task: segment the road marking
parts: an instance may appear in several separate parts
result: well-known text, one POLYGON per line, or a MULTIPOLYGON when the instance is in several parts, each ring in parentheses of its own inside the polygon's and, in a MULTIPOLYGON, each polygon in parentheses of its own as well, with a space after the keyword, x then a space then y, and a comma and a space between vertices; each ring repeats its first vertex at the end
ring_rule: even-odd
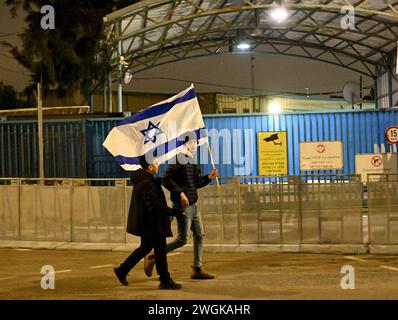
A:
POLYGON ((59 270, 61 271, 57 271, 53 272, 56 274, 63 273, 71 272, 73 270, 59 270))
POLYGON ((9 280, 18 278, 15 276, 13 276, 11 277, 0 278, 0 281, 5 280, 9 280))
POLYGON ((382 265, 384 266, 380 266, 380 268, 381 268, 394 271, 398 271, 398 268, 389 266, 382 265))
POLYGON ((180 255, 183 253, 177 252, 175 253, 167 254, 167 256, 171 256, 180 255))
POLYGON ((360 258, 359 258, 351 256, 345 256, 346 259, 357 261, 363 262, 367 262, 368 261, 360 258))
POLYGON ((19 251, 32 251, 32 249, 16 248, 18 249, 14 249, 14 250, 19 251))
POLYGON ((103 268, 108 267, 114 267, 114 265, 112 264, 108 264, 106 265, 101 265, 89 267, 91 269, 103 268))

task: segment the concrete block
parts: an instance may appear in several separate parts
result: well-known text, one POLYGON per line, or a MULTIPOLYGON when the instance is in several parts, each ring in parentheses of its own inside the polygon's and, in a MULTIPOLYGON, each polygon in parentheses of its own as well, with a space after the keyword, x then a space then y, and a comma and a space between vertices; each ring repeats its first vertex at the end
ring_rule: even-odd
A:
POLYGON ((302 244, 300 247, 300 252, 305 253, 318 253, 347 254, 366 254, 367 252, 366 246, 361 244, 302 244))
POLYGON ((369 245, 369 253, 372 254, 387 254, 397 255, 398 253, 398 245, 369 245))
POLYGON ((60 246, 67 244, 67 242, 63 242, 41 241, 33 241, 13 240, 15 241, 7 240, 0 240, 0 248, 8 248, 15 249, 19 248, 24 249, 34 249, 38 250, 42 249, 49 250, 55 249, 60 246))

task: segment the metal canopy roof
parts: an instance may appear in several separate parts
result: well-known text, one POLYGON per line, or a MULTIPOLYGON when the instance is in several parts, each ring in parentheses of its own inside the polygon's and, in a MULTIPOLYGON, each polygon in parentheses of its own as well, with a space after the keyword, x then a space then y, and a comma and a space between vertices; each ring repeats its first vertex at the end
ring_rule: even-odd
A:
POLYGON ((252 44, 250 51, 259 54, 279 54, 307 58, 334 64, 374 78, 383 70, 392 69, 398 37, 398 0, 284 0, 284 7, 288 10, 289 16, 285 22, 279 24, 273 21, 269 15, 269 11, 277 6, 273 0, 254 1, 244 0, 148 0, 139 2, 123 9, 112 13, 104 17, 106 41, 106 47, 111 58, 111 66, 116 68, 122 55, 132 72, 136 73, 162 64, 202 56, 238 53, 236 46, 239 39, 245 38, 252 44), (342 6, 350 4, 355 7, 355 31, 341 28, 341 20, 344 16, 341 12, 342 6))

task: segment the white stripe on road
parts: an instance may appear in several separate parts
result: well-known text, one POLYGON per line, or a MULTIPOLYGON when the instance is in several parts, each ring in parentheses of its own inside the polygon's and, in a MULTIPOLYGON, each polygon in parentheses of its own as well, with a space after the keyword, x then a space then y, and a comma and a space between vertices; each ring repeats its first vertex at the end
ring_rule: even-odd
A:
POLYGON ((382 265, 384 266, 380 266, 380 268, 381 268, 394 271, 398 271, 398 268, 389 266, 382 265))
POLYGON ((112 264, 108 264, 106 265, 101 265, 89 267, 91 269, 95 269, 109 267, 114 267, 114 265, 112 264))
POLYGON ((20 251, 32 251, 32 249, 22 248, 18 248, 13 250, 20 251))
POLYGON ((183 254, 180 252, 177 252, 173 253, 167 254, 167 256, 172 256, 179 255, 183 254))
POLYGON ((9 280, 18 278, 15 276, 13 276, 11 277, 0 278, 0 281, 5 280, 9 280))
POLYGON ((352 256, 345 256, 346 259, 357 261, 363 262, 367 262, 367 260, 366 260, 352 256))
POLYGON ((56 274, 63 273, 71 272, 73 270, 59 270, 61 271, 57 271, 53 272, 56 274))

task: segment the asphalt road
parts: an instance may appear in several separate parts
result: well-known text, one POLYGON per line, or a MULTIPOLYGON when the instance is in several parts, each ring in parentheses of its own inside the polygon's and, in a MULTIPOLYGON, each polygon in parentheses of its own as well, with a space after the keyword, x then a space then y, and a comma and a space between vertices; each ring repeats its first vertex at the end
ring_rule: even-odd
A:
POLYGON ((214 300, 247 299, 252 300, 289 299, 398 299, 398 256, 381 256, 369 255, 351 256, 324 254, 278 253, 206 253, 204 258, 207 269, 218 276, 213 280, 191 280, 189 276, 192 254, 188 252, 174 252, 169 257, 169 269, 174 280, 184 285, 181 291, 163 291, 157 289, 158 284, 156 272, 152 278, 147 278, 143 271, 143 262, 139 263, 130 273, 129 278, 130 286, 124 287, 120 285, 113 273, 112 267, 119 264, 129 253, 126 252, 80 251, 36 250, 20 249, 0 249, 0 299, 6 300, 11 299, 125 299, 138 300, 143 299, 214 300), (52 265, 55 270, 55 289, 42 290, 41 285, 41 269, 43 265, 52 265), (342 276, 341 268, 346 265, 353 266, 355 273, 355 289, 341 289, 342 276))

